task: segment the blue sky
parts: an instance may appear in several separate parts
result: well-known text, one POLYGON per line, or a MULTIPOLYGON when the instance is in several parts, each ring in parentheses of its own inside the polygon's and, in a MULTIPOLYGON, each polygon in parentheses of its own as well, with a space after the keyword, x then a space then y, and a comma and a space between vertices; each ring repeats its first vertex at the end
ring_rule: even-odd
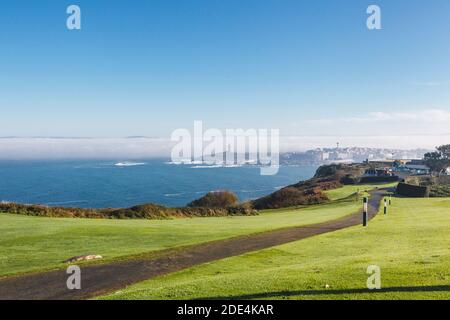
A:
POLYGON ((446 0, 421 1, 415 0, 363 1, 237 0, 67 1, 42 0, 36 1, 14 0, 0 4, 0 109, 2 118, 0 136, 117 137, 140 135, 165 138, 176 128, 192 126, 194 120, 202 120, 208 127, 227 128, 279 128, 282 135, 343 135, 348 136, 449 134, 450 108, 450 2, 446 0), (66 27, 66 7, 71 4, 80 5, 82 12, 82 31, 69 31, 66 27), (379 4, 382 10, 382 30, 370 31, 366 28, 366 10, 369 4, 379 4))

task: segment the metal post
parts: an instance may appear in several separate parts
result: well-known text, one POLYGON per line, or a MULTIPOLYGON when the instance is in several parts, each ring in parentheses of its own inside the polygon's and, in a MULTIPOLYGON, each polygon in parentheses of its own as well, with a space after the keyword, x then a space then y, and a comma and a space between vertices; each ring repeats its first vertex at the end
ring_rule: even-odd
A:
POLYGON ((385 197, 384 202, 384 213, 386 216, 387 212, 387 200, 385 197))
POLYGON ((363 202, 363 225, 364 227, 367 226, 368 220, 368 198, 366 197, 364 197, 363 202))

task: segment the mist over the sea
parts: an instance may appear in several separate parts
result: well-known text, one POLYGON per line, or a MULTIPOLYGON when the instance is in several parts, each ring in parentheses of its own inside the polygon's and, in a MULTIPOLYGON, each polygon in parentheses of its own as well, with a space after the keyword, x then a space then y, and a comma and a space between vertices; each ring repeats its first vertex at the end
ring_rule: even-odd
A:
MULTIPOLYGON (((38 137, 29 138, 15 137, 1 137, 0 142, 0 159, 8 160, 39 159, 136 159, 162 157, 169 157, 174 143, 168 138, 136 137, 124 138, 82 138, 38 137)), ((303 151, 317 148, 334 147, 338 141, 341 147, 359 147, 405 149, 414 149, 418 148, 433 149, 438 145, 446 144, 450 139, 450 134, 436 135, 374 136, 339 136, 335 135, 313 136, 280 136, 280 152, 303 151)))

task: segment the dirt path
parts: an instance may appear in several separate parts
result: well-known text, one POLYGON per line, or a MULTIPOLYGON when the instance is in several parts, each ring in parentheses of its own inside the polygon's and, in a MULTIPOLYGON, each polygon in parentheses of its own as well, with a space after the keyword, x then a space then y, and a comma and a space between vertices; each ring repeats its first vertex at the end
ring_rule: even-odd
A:
MULTIPOLYGON (((295 227, 217 241, 192 246, 182 250, 165 255, 151 258, 125 261, 99 265, 84 266, 81 270, 82 290, 68 290, 66 285, 67 275, 65 270, 61 270, 10 278, 0 280, 0 300, 21 299, 51 300, 56 299, 86 299, 118 290, 132 284, 158 276, 174 272, 203 263, 209 262, 295 241, 321 234, 357 225, 362 223, 362 213, 358 213, 335 220, 308 226, 295 227)), ((386 190, 380 189, 371 192, 369 203, 369 219, 373 218, 377 213, 383 196, 386 190)))

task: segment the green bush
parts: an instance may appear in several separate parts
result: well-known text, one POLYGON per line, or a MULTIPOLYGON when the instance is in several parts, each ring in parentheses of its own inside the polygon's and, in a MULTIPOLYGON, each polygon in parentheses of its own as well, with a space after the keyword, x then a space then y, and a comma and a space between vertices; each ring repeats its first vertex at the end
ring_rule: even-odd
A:
POLYGON ((396 190, 397 194, 407 197, 429 197, 430 193, 430 188, 427 186, 420 186, 412 185, 404 183, 399 183, 396 190))
POLYGON ((195 200, 188 204, 188 207, 196 207, 217 208, 225 208, 238 205, 238 197, 233 193, 229 191, 215 191, 208 193, 204 196, 199 199, 195 200))
POLYGON ((321 190, 317 188, 305 189, 304 190, 291 186, 279 190, 265 197, 253 201, 253 207, 258 210, 263 209, 274 209, 297 206, 302 205, 317 204, 329 201, 325 194, 323 194, 321 190))
POLYGON ((354 185, 360 183, 361 178, 359 177, 355 177, 354 175, 350 174, 348 174, 340 180, 341 183, 345 185, 354 185))
POLYGON ((430 197, 450 197, 450 185, 435 185, 437 186, 432 186, 430 192, 430 197))
POLYGON ((76 208, 52 207, 33 205, 24 205, 13 203, 0 203, 0 212, 33 216, 52 217, 81 218, 116 219, 167 219, 189 217, 206 217, 236 215, 256 215, 257 211, 253 210, 248 204, 217 208, 209 208, 203 207, 195 208, 191 207, 175 208, 170 208, 154 204, 147 204, 135 206, 130 208, 112 209, 86 209, 76 208))

